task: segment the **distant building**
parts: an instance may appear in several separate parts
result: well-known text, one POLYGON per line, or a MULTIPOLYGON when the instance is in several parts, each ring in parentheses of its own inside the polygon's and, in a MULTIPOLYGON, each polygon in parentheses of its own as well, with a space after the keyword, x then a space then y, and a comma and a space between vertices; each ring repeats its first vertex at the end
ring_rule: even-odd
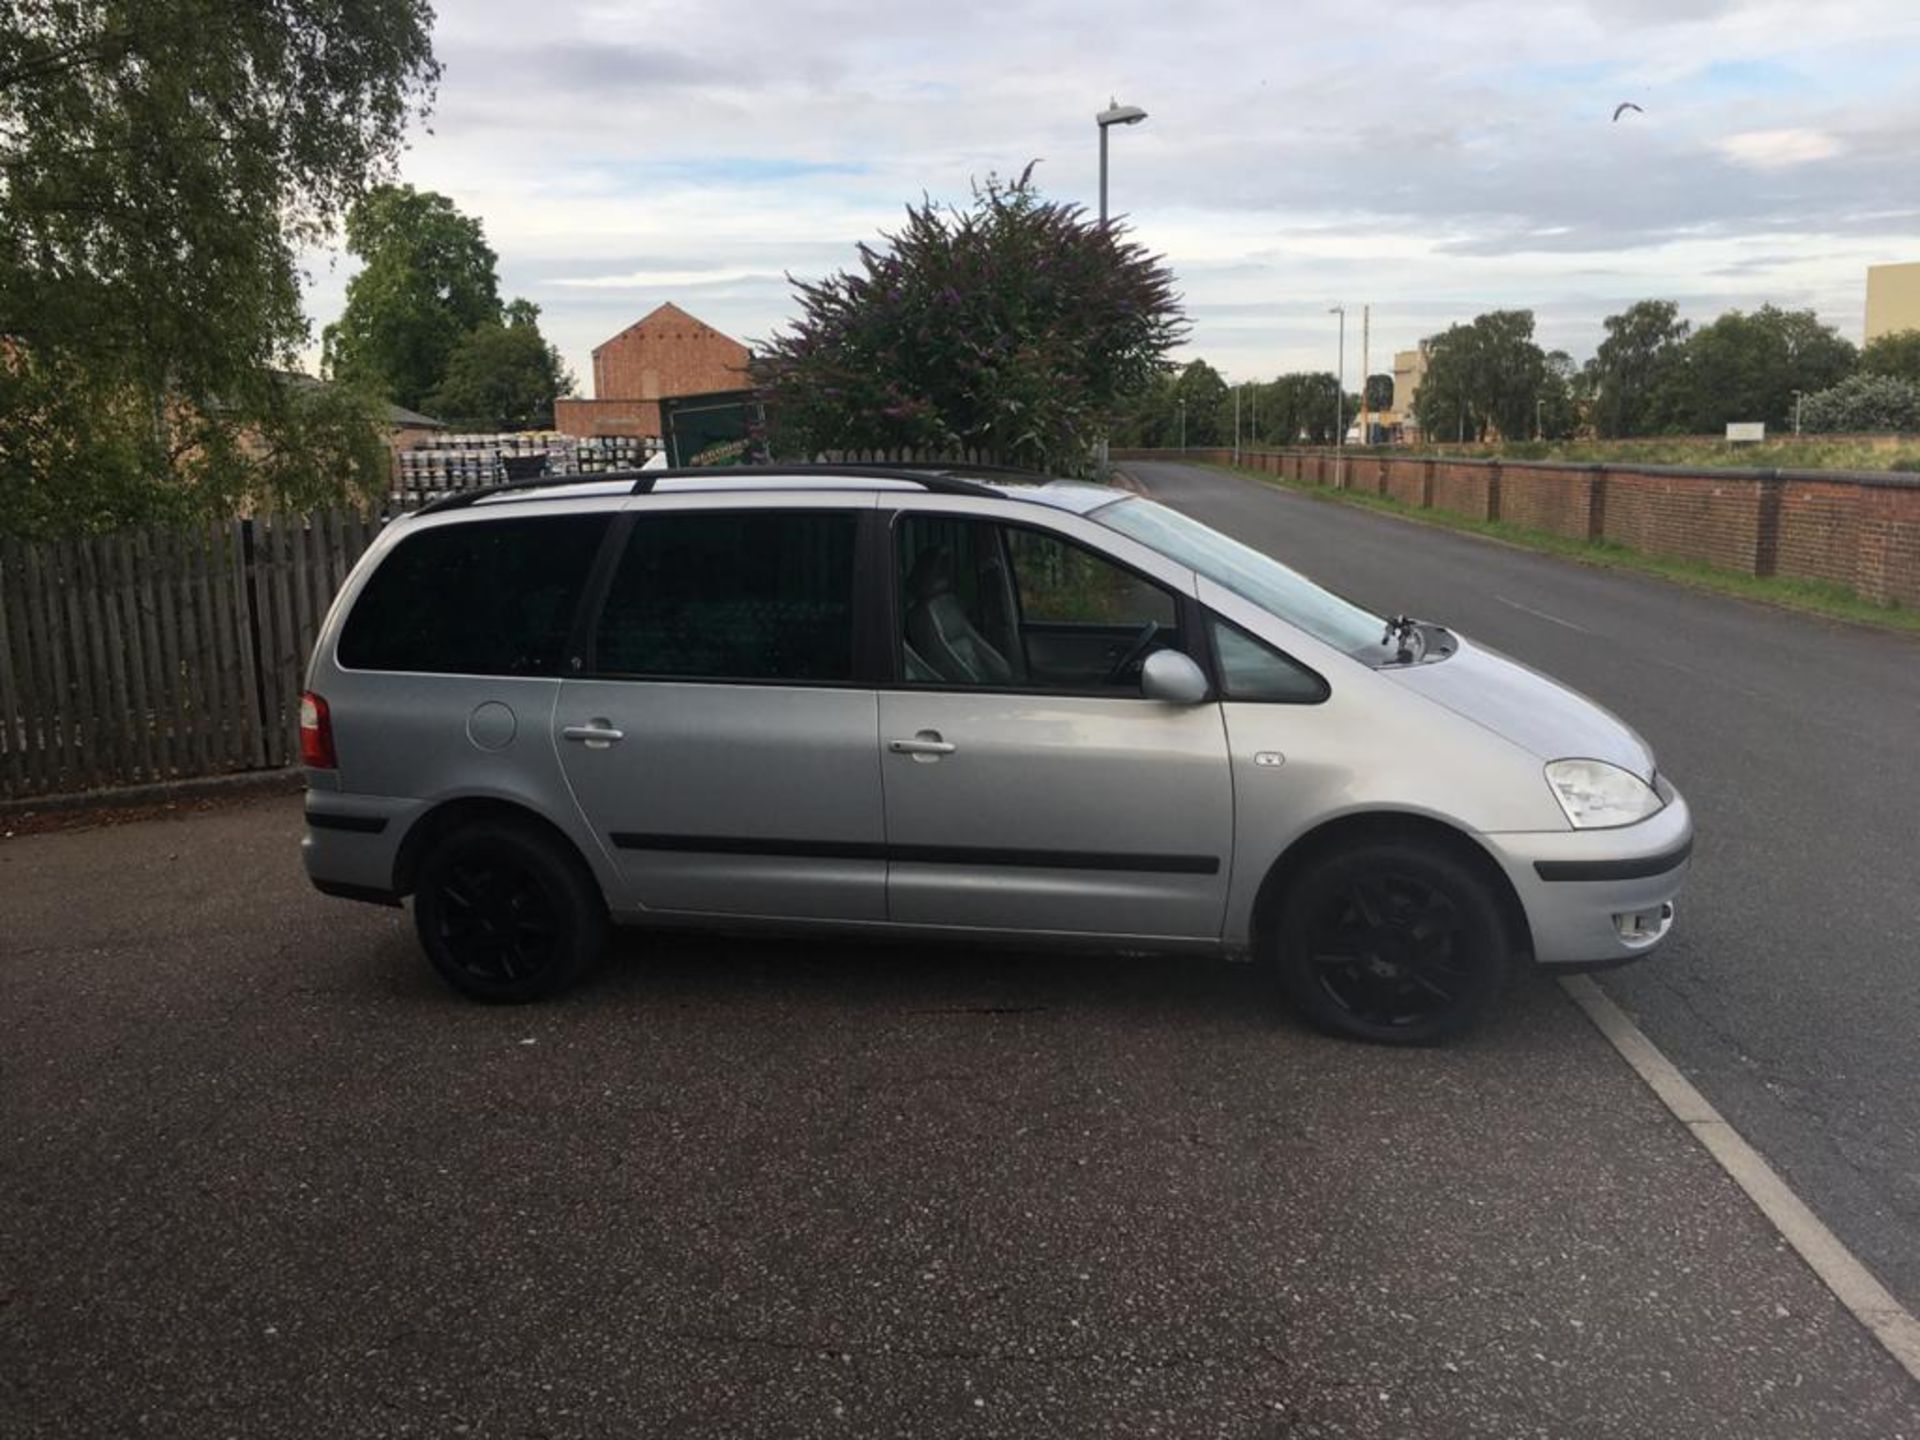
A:
POLYGON ((389 445, 396 452, 410 448, 449 429, 445 421, 389 403, 385 407, 385 416, 389 429, 389 445))
POLYGON ((1423 342, 1416 348, 1394 354, 1392 414, 1391 419, 1384 417, 1382 422, 1399 431, 1398 439, 1417 439, 1418 425, 1414 407, 1418 391, 1425 378, 1428 364, 1427 346, 1423 342))
POLYGON ((592 351, 594 399, 559 399, 555 407, 555 429, 573 436, 662 436, 660 400, 740 390, 748 386, 749 349, 670 303, 666 302, 592 351))
POLYGON ((1865 326, 1865 340, 1870 342, 1882 335, 1908 330, 1920 330, 1920 262, 1871 266, 1867 272, 1865 326))

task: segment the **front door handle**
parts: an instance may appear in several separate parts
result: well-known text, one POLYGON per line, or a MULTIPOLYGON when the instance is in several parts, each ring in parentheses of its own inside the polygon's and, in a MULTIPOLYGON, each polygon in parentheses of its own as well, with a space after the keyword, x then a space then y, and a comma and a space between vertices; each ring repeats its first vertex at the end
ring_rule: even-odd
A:
POLYGON ((562 734, 566 739, 585 743, 589 748, 604 749, 624 738, 624 732, 612 726, 608 720, 596 718, 585 724, 564 727, 562 734))
POLYGON ((938 731, 924 730, 911 739, 894 739, 889 742, 889 749, 894 753, 918 757, 934 757, 952 754, 958 748, 952 743, 944 741, 938 731))

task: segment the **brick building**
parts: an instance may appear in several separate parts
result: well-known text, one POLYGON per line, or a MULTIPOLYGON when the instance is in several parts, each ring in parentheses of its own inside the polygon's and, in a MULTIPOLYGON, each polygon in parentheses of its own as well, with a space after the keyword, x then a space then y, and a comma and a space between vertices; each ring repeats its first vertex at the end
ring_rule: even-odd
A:
POLYGON ((555 404, 555 428, 572 436, 662 436, 660 399, 738 390, 748 386, 749 349, 668 302, 594 349, 592 356, 594 399, 560 399, 555 404))

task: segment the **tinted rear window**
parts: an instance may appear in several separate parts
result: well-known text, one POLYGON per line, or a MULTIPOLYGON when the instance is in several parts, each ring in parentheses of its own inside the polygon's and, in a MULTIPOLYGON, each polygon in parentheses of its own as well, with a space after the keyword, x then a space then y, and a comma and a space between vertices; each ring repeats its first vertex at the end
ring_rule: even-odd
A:
POLYGON ((558 674, 577 602, 607 522, 605 516, 589 515, 473 522, 425 530, 401 541, 380 565, 363 590, 348 619, 339 646, 339 662, 348 668, 472 674, 545 675, 558 674))
POLYGON ((857 518, 848 512, 729 511, 648 515, 638 519, 603 609, 597 637, 596 664, 602 674, 700 679, 829 682, 850 680, 853 666, 853 569, 857 518))

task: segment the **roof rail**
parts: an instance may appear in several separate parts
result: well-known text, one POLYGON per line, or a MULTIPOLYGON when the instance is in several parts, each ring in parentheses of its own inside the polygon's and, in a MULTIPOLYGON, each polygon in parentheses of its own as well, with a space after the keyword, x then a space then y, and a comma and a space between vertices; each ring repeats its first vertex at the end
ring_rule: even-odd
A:
POLYGON ((901 461, 897 462, 878 462, 891 469, 913 472, 932 471, 958 477, 971 475, 1000 476, 1046 483, 1061 478, 1024 467, 984 462, 946 461, 901 461))
POLYGON ((419 516, 467 507, 481 500, 501 495, 572 485, 628 481, 632 482, 629 494, 637 495, 650 492, 656 477, 679 472, 661 471, 616 470, 604 472, 564 475, 547 475, 525 480, 509 481, 457 492, 439 497, 413 512, 419 516))
POLYGON ((929 462, 876 465, 821 463, 759 465, 747 467, 684 467, 653 470, 629 470, 567 475, 548 475, 525 480, 509 481, 441 496, 412 513, 423 515, 465 508, 487 498, 571 485, 631 481, 630 495, 650 494, 658 480, 684 478, 751 478, 757 475, 796 474, 897 480, 917 484, 931 493, 984 496, 995 496, 1001 493, 988 484, 965 478, 968 474, 995 474, 1040 481, 1051 477, 1009 467, 929 462))

